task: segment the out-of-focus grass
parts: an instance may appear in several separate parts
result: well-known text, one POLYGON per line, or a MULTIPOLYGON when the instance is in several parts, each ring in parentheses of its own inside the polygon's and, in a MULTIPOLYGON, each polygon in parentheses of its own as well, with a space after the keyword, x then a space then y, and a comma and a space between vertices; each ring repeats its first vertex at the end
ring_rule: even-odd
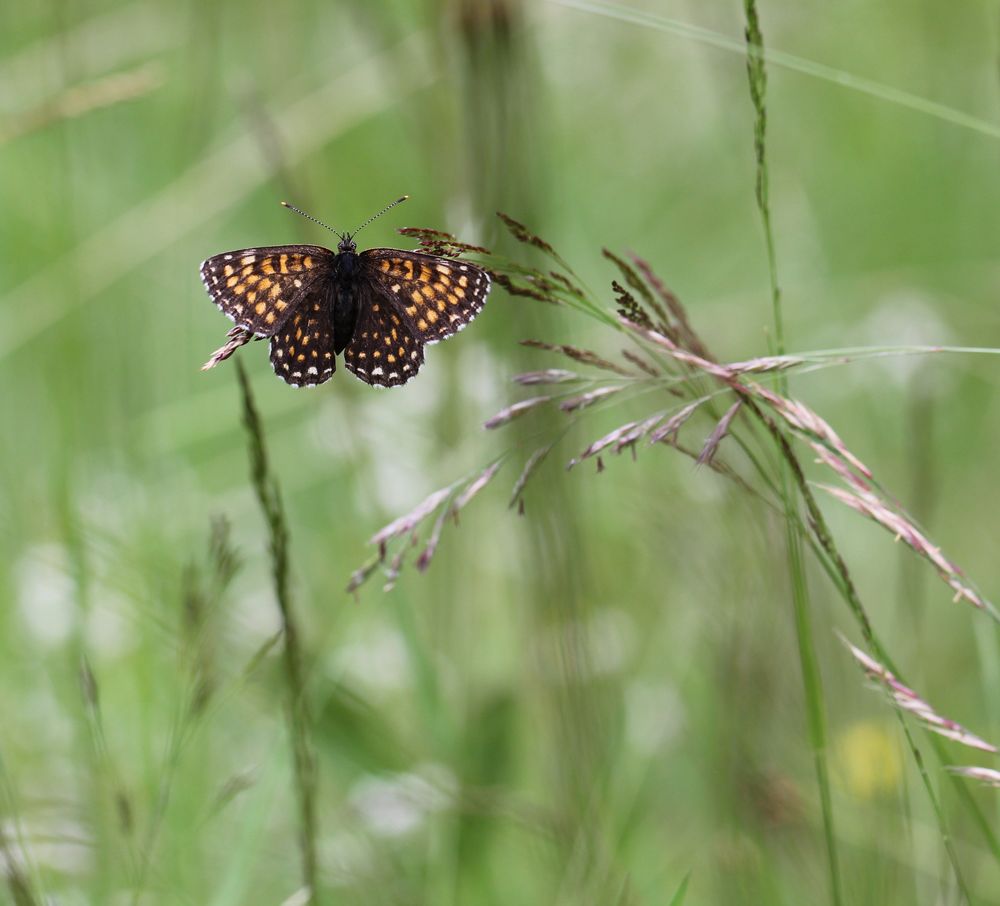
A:
MULTIPOLYGON (((0 135, 31 122, 0 146, 0 403, 5 431, 0 448, 0 824, 21 902, 126 902, 148 854, 145 903, 283 903, 300 885, 283 684, 266 545, 248 477, 234 369, 198 370, 228 325, 202 292, 196 264, 208 254, 252 244, 326 240, 276 204, 283 197, 346 229, 404 191, 414 200, 366 230, 366 244, 394 243, 393 225, 434 225, 495 245, 495 207, 533 224, 599 290, 616 275, 599 248, 635 249, 656 264, 721 357, 743 359, 766 350, 770 291, 753 194, 752 116, 743 58, 677 35, 557 6, 399 1, 391 4, 183 5, 148 2, 5 8, 0 41, 0 135), (204 572, 213 517, 227 515, 242 566, 204 627, 212 644, 197 648, 184 619, 191 563, 204 572), (142 67, 155 74, 146 91, 107 104, 80 104, 103 78, 142 67), (215 691, 195 721, 186 715, 207 656, 215 691)), ((524 336, 599 347, 605 336, 584 320, 496 292, 480 319, 456 340, 432 348, 417 381, 379 394, 341 374, 317 392, 295 392, 272 377, 261 345, 242 349, 286 503, 317 756, 320 878, 325 900, 356 903, 667 902, 691 870, 685 903, 818 901, 826 884, 821 824, 804 725, 780 524, 714 477, 656 449, 593 474, 546 461, 521 521, 506 511, 508 488, 496 480, 447 534, 427 575, 407 572, 387 597, 371 584, 356 603, 342 591, 375 529, 434 489, 489 462, 511 438, 483 434, 480 423, 513 398, 505 379, 525 365, 557 364, 513 345, 524 336)), ((768 92, 770 192, 789 351, 868 344, 997 345, 997 140, 880 98, 771 67, 768 92)), ((792 390, 826 417, 988 593, 996 590, 996 367, 990 359, 941 358, 864 363, 792 378, 792 390)), ((932 813, 886 707, 866 689, 831 632, 851 625, 817 573, 812 613, 829 723, 833 794, 846 903, 932 903, 950 881, 932 813)), ((760 3, 769 47, 995 121, 998 85, 991 6, 890 2, 876 6, 760 3)), ((875 624, 912 681, 944 712, 996 741, 1000 725, 990 694, 1000 674, 994 630, 951 601, 933 577, 879 530, 831 504, 826 512, 875 624)), ((1000 902, 998 870, 944 784, 940 793, 976 901, 1000 902)), ((742 40, 738 8, 673 0, 649 11, 742 40)), ((594 417, 583 443, 615 425, 594 417)), ((996 795, 973 791, 994 821, 996 795)))

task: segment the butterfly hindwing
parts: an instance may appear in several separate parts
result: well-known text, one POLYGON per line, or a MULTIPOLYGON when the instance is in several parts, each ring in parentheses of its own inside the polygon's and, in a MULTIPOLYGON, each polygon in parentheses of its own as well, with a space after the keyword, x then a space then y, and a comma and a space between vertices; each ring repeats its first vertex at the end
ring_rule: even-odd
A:
POLYGON ((414 329, 410 318, 398 309, 394 299, 388 298, 378 287, 361 290, 358 300, 359 308, 357 321, 351 341, 344 350, 344 362, 347 368, 361 380, 371 385, 390 387, 403 384, 416 374, 424 360, 423 342, 414 329))
POLYGON ((268 337, 275 335, 317 280, 329 276, 333 268, 334 253, 323 247, 302 245, 243 249, 214 256, 203 262, 200 270, 202 279, 210 295, 222 311, 237 324, 259 336, 268 337))
POLYGON ((270 359, 275 373, 289 384, 299 387, 317 385, 325 382, 331 378, 336 368, 336 353, 333 327, 327 310, 321 301, 322 295, 317 292, 305 298, 297 305, 280 329, 270 340, 270 359))
POLYGON ((482 310, 490 289, 490 277, 484 270, 472 264, 418 253, 384 248, 376 248, 362 252, 360 256, 385 294, 396 301, 411 322, 417 337, 424 343, 433 343, 448 337, 465 327, 482 310))

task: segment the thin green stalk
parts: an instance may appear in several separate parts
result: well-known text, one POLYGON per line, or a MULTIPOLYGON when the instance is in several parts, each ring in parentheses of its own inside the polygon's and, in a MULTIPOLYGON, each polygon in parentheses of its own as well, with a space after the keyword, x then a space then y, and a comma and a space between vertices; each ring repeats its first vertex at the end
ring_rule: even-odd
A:
MULTIPOLYGON (((771 433, 781 450, 788 470, 791 474, 806 505, 811 533, 807 536, 820 562, 849 605, 865 640, 880 661, 885 664, 903 681, 897 669, 874 633, 870 620, 857 593, 846 564, 836 547, 821 510, 807 482, 798 460, 788 440, 774 421, 750 401, 749 407, 771 433)), ((952 841, 938 798, 935 793, 920 752, 901 714, 896 712, 933 810, 958 884, 967 901, 971 902, 952 841)), ((981 828, 995 854, 997 841, 982 812, 963 783, 955 783, 964 802, 981 828)), ((944 763, 944 753, 940 739, 928 731, 928 736, 938 758, 944 763)), ((796 513, 795 531, 800 540, 805 533, 805 527, 796 513)), ((953 775, 949 775, 954 782, 961 779, 953 775)))
POLYGON ((240 386, 250 462, 251 479, 264 517, 268 533, 274 590, 281 617, 283 633, 283 661, 289 697, 288 708, 289 732, 293 752, 294 780, 299 809, 299 842, 301 855, 303 882, 310 892, 310 903, 319 904, 317 859, 316 772, 311 735, 311 724, 305 692, 303 658, 298 627, 294 616, 289 581, 289 535, 279 487, 269 468, 262 424, 254 403, 249 381, 242 363, 237 360, 236 365, 240 386))
MULTIPOLYGON (((785 531, 798 649, 807 709, 807 719, 822 813, 829 871, 832 903, 838 906, 842 903, 838 862, 839 858, 834 824, 827 758, 826 723, 820 671, 812 632, 809 593, 800 535, 797 531, 799 496, 791 478, 789 464, 783 460, 780 472, 781 495, 785 508, 785 531)), ((754 145, 756 164, 755 194, 764 233, 771 290, 775 353, 784 354, 784 331, 775 247, 769 204, 769 179, 766 154, 766 72, 763 51, 764 44, 755 0, 745 0, 748 84, 755 112, 754 145)), ((777 384, 783 395, 787 394, 786 379, 779 374, 777 384)))
MULTIPOLYGON (((770 65, 806 75, 886 102, 994 139, 1000 139, 1000 124, 892 86, 785 52, 761 48, 760 54, 770 65)), ((675 19, 619 4, 605 3, 598 0, 548 0, 558 5, 675 35, 728 52, 745 54, 746 46, 731 36, 675 19)))

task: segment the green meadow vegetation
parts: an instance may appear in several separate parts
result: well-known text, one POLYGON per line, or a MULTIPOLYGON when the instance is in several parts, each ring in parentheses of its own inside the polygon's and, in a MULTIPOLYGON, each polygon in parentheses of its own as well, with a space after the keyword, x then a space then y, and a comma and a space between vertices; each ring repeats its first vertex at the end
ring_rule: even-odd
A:
POLYGON ((648 904, 1000 904, 1000 573, 996 452, 1000 447, 1000 181, 1000 10, 995 3, 635 0, 416 0, 262 3, 81 0, 77 3, 7 3, 0 14, 0 901, 15 906, 309 904, 638 906, 648 904), (484 312, 455 338, 430 347, 419 375, 402 388, 372 389, 342 367, 319 389, 293 389, 273 375, 264 343, 247 343, 208 371, 201 368, 231 328, 198 279, 201 260, 235 248, 337 240, 278 204, 285 200, 345 231, 404 193, 411 198, 365 228, 358 245, 425 249, 487 267, 495 282, 484 312))

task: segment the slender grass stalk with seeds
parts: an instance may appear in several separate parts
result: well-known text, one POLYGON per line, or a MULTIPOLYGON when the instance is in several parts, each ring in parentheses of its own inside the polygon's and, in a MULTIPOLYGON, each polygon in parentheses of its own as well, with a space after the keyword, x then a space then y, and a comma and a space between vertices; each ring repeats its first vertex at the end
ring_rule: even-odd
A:
POLYGON ((279 487, 270 471, 263 428, 255 406, 249 380, 241 362, 236 362, 249 450, 251 480, 267 526, 274 590, 282 623, 283 660, 288 693, 288 719, 293 758, 295 789, 299 813, 299 840, 303 880, 312 904, 319 904, 317 849, 316 772, 311 733, 311 722, 306 694, 300 633, 294 612, 289 581, 289 534, 279 487))

